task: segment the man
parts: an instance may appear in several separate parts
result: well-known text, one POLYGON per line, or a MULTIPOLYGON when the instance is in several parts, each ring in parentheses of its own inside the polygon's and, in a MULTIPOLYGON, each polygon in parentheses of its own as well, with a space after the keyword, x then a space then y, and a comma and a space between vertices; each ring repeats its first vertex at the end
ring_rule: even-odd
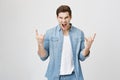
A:
POLYGON ((36 32, 36 37, 38 44, 38 53, 40 57, 42 60, 46 60, 49 56, 50 58, 50 59, 48 67, 46 74, 46 76, 48 79, 49 80, 84 80, 83 77, 81 68, 79 60, 82 61, 84 61, 87 57, 89 55, 91 46, 94 40, 96 34, 95 33, 92 37, 86 38, 84 40, 84 35, 83 31, 73 26, 70 22, 72 17, 72 13, 70 7, 67 5, 61 5, 61 6, 57 8, 56 13, 59 24, 55 27, 50 29, 46 32, 45 36, 43 35, 39 35, 37 29, 36 32), (86 46, 84 46, 84 41, 86 41, 86 46))

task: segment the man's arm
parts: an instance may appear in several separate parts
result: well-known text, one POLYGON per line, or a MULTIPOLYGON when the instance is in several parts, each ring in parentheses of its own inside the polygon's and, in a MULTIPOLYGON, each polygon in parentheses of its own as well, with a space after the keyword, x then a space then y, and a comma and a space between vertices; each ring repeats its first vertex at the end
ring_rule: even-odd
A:
POLYGON ((40 57, 46 57, 46 52, 44 48, 44 45, 40 43, 40 45, 38 42, 38 53, 40 57))
POLYGON ((92 37, 86 38, 85 39, 86 43, 85 41, 86 44, 84 49, 83 50, 83 56, 85 56, 85 57, 89 55, 90 51, 90 49, 95 38, 96 34, 95 32, 94 35, 92 37))
POLYGON ((41 34, 41 35, 38 34, 38 30, 36 30, 36 38, 38 45, 38 54, 41 58, 45 58, 47 56, 46 51, 44 48, 44 35, 41 34))

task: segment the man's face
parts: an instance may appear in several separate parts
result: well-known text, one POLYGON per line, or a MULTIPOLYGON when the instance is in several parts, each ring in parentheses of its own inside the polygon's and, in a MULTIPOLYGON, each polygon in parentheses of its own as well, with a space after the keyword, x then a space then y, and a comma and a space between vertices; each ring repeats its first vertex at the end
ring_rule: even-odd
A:
POLYGON ((70 25, 70 23, 71 17, 68 12, 60 12, 57 17, 59 23, 61 28, 63 28, 61 29, 65 31, 69 29, 70 25))

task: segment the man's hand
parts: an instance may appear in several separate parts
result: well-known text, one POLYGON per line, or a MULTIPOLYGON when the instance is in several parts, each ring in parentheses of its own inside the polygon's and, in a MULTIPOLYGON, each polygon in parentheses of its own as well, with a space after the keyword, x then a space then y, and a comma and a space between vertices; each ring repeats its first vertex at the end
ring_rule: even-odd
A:
POLYGON ((95 38, 96 34, 95 32, 94 35, 90 37, 86 38, 85 39, 86 46, 85 47, 86 49, 90 49, 95 38))
POLYGON ((46 56, 46 52, 44 48, 43 41, 44 43, 44 35, 41 34, 41 35, 38 34, 38 30, 36 30, 36 39, 38 43, 38 53, 41 57, 45 57, 46 56))
POLYGON ((95 32, 94 35, 90 37, 86 38, 85 39, 85 47, 83 51, 83 55, 86 56, 88 56, 90 51, 90 49, 95 38, 96 34, 95 32))
POLYGON ((39 46, 43 45, 44 39, 44 35, 40 34, 39 36, 38 31, 36 28, 36 39, 38 43, 38 45, 41 45, 39 46))

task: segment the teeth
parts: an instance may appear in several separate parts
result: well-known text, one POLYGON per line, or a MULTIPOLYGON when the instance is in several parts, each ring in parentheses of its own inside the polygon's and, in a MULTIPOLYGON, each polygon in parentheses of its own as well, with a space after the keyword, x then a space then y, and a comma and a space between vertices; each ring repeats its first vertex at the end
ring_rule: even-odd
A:
POLYGON ((66 26, 66 24, 62 24, 62 26, 66 26))

